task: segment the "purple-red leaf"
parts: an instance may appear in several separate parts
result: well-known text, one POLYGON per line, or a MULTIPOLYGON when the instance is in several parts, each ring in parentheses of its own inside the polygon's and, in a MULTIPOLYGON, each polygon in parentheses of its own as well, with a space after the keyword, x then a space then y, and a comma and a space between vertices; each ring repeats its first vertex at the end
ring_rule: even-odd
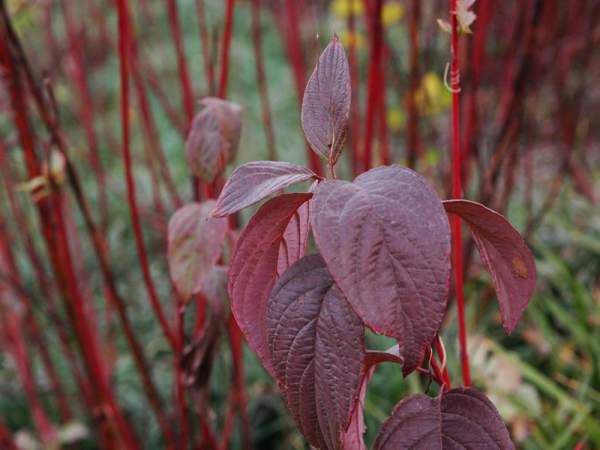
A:
POLYGON ((280 246, 277 273, 280 275, 297 261, 305 255, 310 229, 310 201, 307 201, 299 207, 292 217, 284 233, 280 246))
POLYGON ((351 88, 348 62, 343 47, 335 35, 319 58, 318 62, 306 86, 303 99, 301 115, 302 126, 306 137, 313 150, 321 156, 333 163, 337 160, 344 144, 351 101, 351 88))
POLYGON ((482 393, 472 388, 457 388, 449 391, 434 399, 421 394, 413 395, 401 401, 396 407, 391 417, 384 423, 374 445, 374 450, 394 450, 403 449, 424 450, 457 450, 466 449, 489 450, 513 450, 514 446, 510 439, 508 431, 496 409, 489 399, 482 393))
POLYGON ((305 256, 284 273, 273 288, 267 309, 266 323, 274 370, 290 410, 303 434, 311 445, 324 450, 341 450, 343 438, 358 404, 364 371, 364 328, 360 319, 353 311, 335 284, 320 255, 305 256))
POLYGON ((277 267, 281 242, 284 233, 291 219, 298 208, 313 196, 309 194, 284 194, 274 198, 264 204, 250 221, 239 238, 230 265, 228 289, 232 305, 232 312, 249 345, 259 357, 265 368, 273 375, 272 363, 266 337, 265 318, 267 302, 277 275, 277 267))
POLYGON ((238 104, 217 98, 207 97, 199 103, 204 107, 193 119, 186 142, 186 157, 192 173, 206 182, 211 182, 222 173, 226 165, 235 158, 238 149, 242 126, 241 117, 241 108, 238 104))
POLYGON ((265 161, 253 161, 245 164, 234 170, 224 187, 217 201, 215 209, 212 214, 215 217, 223 217, 229 215, 258 202, 279 191, 293 184, 309 180, 317 176, 312 171, 302 166, 285 162, 265 161))
POLYGON ((514 330, 531 298, 536 285, 536 270, 534 257, 519 233, 503 216, 479 203, 466 200, 448 200, 443 202, 447 212, 460 216, 469 226, 472 232, 474 240, 480 253, 482 261, 490 273, 495 285, 505 331, 509 334, 514 330))
POLYGON ((229 311, 227 287, 228 273, 228 268, 224 266, 219 266, 217 265, 202 279, 200 288, 198 294, 202 295, 209 304, 213 312, 219 317, 224 320, 227 318, 229 311))
POLYGON ((211 271, 217 262, 221 254, 223 244, 228 227, 227 219, 218 219, 209 217, 210 212, 214 207, 214 201, 208 201, 201 203, 190 203, 177 210, 169 221, 168 228, 168 259, 170 275, 179 293, 184 301, 188 301, 192 295, 199 292, 203 280, 211 271))
POLYGON ((328 180, 319 183, 311 204, 311 224, 317 245, 332 275, 354 309, 368 326, 377 332, 397 338, 404 361, 404 374, 411 373, 422 361, 426 351, 439 328, 446 310, 450 269, 450 233, 447 217, 441 202, 424 178, 412 171, 398 166, 376 168, 363 174, 351 182, 328 180))

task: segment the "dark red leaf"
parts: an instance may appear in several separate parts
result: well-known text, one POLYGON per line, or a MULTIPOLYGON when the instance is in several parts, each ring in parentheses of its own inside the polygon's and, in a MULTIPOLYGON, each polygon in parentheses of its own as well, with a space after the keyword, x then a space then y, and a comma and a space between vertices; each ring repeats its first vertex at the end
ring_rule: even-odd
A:
POLYGON ((303 99, 301 117, 302 125, 306 138, 315 152, 334 163, 338 158, 344 144, 351 101, 351 89, 348 62, 343 48, 336 35, 321 54, 318 62, 306 86, 303 99))
POLYGON ((308 242, 310 227, 310 200, 301 205, 292 217, 284 233, 282 242, 281 240, 277 272, 280 275, 292 265, 304 256, 308 242))
POLYGON ((168 259, 170 275, 179 293, 186 302, 192 295, 199 292, 203 280, 210 272, 217 262, 221 254, 223 244, 228 227, 227 219, 218 219, 209 217, 209 213, 214 207, 214 201, 208 201, 201 203, 190 203, 177 210, 169 221, 168 228, 168 259))
POLYGON ((459 388, 448 391, 435 399, 421 394, 413 395, 399 402, 390 418, 384 423, 374 445, 374 450, 394 450, 403 449, 424 450, 457 450, 466 449, 489 450, 510 450, 514 449, 506 427, 496 409, 486 396, 473 388, 459 388))
POLYGON ((395 450, 402 449, 425 450, 442 450, 442 429, 440 403, 439 398, 432 398, 422 394, 416 394, 408 397, 399 402, 391 416, 383 425, 374 445, 374 450, 395 450))
POLYGON ((509 450, 514 448, 507 429, 493 403, 482 393, 472 388, 456 388, 445 393, 441 399, 443 449, 448 450, 471 448, 481 450, 509 450))
POLYGON ((450 269, 450 234, 448 221, 440 200, 424 179, 413 171, 397 166, 376 168, 360 176, 352 183, 335 180, 327 180, 319 183, 312 202, 311 223, 317 245, 332 275, 354 309, 370 328, 377 332, 394 337, 398 340, 406 374, 416 369, 423 359, 426 351, 439 328, 446 310, 450 269))
POLYGON ((536 285, 536 270, 534 258, 521 235, 503 216, 479 203, 466 200, 448 200, 443 203, 447 212, 458 215, 469 225, 484 264, 492 276, 496 289, 505 331, 509 334, 514 330, 531 298, 536 285))
POLYGON ((245 335, 249 345, 257 354, 266 369, 273 375, 273 369, 266 337, 265 318, 267 302, 277 275, 277 267, 281 242, 284 233, 293 215, 300 206, 311 198, 312 194, 284 194, 274 198, 264 204, 250 221, 239 238, 230 265, 228 288, 234 316, 240 328, 245 335))
POLYGON ((186 142, 186 157, 192 173, 206 182, 212 182, 217 176, 221 174, 227 164, 236 157, 242 128, 241 115, 241 108, 238 104, 217 98, 207 97, 199 103, 204 107, 193 119, 186 142))
POLYGON ((224 187, 217 201, 215 209, 212 214, 215 217, 223 217, 229 215, 260 201, 275 193, 293 184, 309 180, 317 176, 312 171, 302 166, 285 162, 265 161, 253 161, 245 164, 234 170, 224 187))
POLYGON ((364 371, 364 328, 360 319, 353 311, 335 284, 320 255, 311 255, 301 259, 282 275, 273 289, 267 308, 266 323, 274 370, 290 410, 303 434, 311 445, 325 450, 342 450, 342 441, 358 403, 364 371))

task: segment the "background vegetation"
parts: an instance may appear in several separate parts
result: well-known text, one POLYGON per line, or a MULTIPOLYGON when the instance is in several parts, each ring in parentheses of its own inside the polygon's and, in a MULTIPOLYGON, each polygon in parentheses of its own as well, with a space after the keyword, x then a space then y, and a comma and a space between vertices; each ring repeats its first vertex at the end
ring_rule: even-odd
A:
MULTIPOLYGON (((472 33, 461 36, 461 119, 465 195, 503 212, 524 235, 536 256, 539 275, 537 292, 516 332, 508 338, 502 329, 492 287, 469 241, 465 242, 467 316, 474 382, 494 400, 520 449, 600 448, 600 210, 596 201, 600 182, 600 129, 597 116, 600 105, 600 6, 596 0, 529 0, 514 2, 476 1, 472 33)), ((373 166, 387 160, 411 166, 427 177, 442 196, 450 193, 450 93, 444 84, 444 69, 449 57, 449 36, 438 25, 437 18, 447 19, 447 2, 433 0, 341 1, 236 1, 234 5, 226 97, 244 106, 241 145, 236 163, 273 157, 304 164, 308 155, 300 126, 298 90, 332 33, 337 32, 353 59, 356 87, 350 140, 339 164, 341 176, 348 179, 363 161, 366 142, 373 145, 373 166), (255 43, 261 45, 268 98, 258 86, 255 43), (253 32, 253 8, 260 10, 260 41, 253 32), (265 129, 263 105, 268 104, 273 127, 265 129), (379 65, 373 59, 378 46, 382 53, 379 65), (272 148, 265 136, 275 135, 272 148), (380 2, 380 20, 373 18, 380 2), (376 26, 384 30, 378 41, 376 26)), ((148 301, 131 226, 121 150, 119 73, 116 6, 109 0, 11 0, 4 3, 40 86, 51 86, 60 119, 60 127, 92 215, 103 233, 116 287, 123 298, 167 415, 175 415, 173 355, 148 301)), ((76 348, 71 360, 64 352, 75 341, 49 263, 35 210, 36 195, 43 195, 25 171, 7 72, 0 72, 0 216, 1 238, 14 257, 15 267, 0 263, 0 313, 3 317, 0 335, 0 426, 26 449, 44 447, 27 388, 31 388, 49 422, 75 449, 101 449, 96 429, 97 412, 90 411, 82 400, 71 364, 82 365, 76 348), (30 384, 23 377, 23 361, 32 370, 30 384), (70 421, 61 409, 60 398, 70 405, 70 421), (56 372, 55 380, 50 376, 44 350, 56 372), (40 329, 31 329, 32 316, 40 329)), ((166 224, 179 199, 191 202, 192 192, 184 150, 190 102, 196 112, 200 97, 217 94, 223 64, 224 24, 228 2, 133 0, 129 3, 138 55, 137 66, 157 131, 151 135, 139 104, 139 92, 131 86, 131 147, 137 194, 151 274, 168 321, 174 321, 177 310, 166 266, 166 224), (184 99, 169 7, 175 4, 193 97, 184 99), (198 4, 204 3, 205 27, 198 20, 198 4), (207 80, 210 65, 215 73, 213 87, 207 80)), ((107 290, 72 191, 66 182, 56 187, 64 196, 64 215, 78 283, 84 297, 86 312, 95 330, 116 400, 146 449, 166 448, 114 310, 107 301, 107 290)), ((271 380, 250 351, 244 350, 244 373, 251 434, 255 449, 305 448, 271 380)), ((367 443, 371 440, 401 394, 421 390, 428 382, 414 375, 404 380, 398 367, 384 364, 376 373, 366 399, 367 443)), ((219 439, 226 421, 233 374, 226 336, 216 352, 205 417, 190 419, 192 433, 199 435, 199 422, 206 421, 219 439)), ((459 373, 456 338, 456 313, 452 305, 443 333, 451 375, 459 373)), ((39 155, 47 155, 53 144, 31 101, 29 107, 39 155)), ((230 448, 241 448, 241 421, 235 420, 230 448)), ((385 348, 387 341, 372 337, 371 345, 385 348)), ((2 40, 9 41, 2 21, 2 40)))

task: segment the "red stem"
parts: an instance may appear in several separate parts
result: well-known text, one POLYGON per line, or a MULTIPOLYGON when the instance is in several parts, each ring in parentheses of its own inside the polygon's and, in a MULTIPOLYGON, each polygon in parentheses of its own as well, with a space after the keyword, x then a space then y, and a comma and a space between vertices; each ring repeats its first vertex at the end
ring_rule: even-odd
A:
POLYGON ((370 57, 367 87, 367 97, 368 101, 365 122, 365 135, 363 161, 363 170, 366 171, 370 169, 372 165, 372 142, 375 131, 376 119, 379 101, 381 100, 381 94, 382 86, 380 86, 381 62, 383 47, 383 29, 381 21, 381 15, 383 4, 383 0, 376 0, 373 7, 369 9, 368 0, 365 0, 366 8, 369 11, 371 24, 370 28, 371 36, 371 42, 370 57))
POLYGON ((348 47, 348 59, 351 83, 352 96, 350 116, 351 125, 350 130, 350 142, 352 158, 352 172, 354 176, 358 175, 360 160, 360 120, 359 97, 359 80, 357 59, 356 52, 356 19, 353 8, 350 8, 347 24, 350 37, 348 47))
POLYGON ((12 435, 8 428, 0 421, 0 448, 7 450, 19 450, 14 442, 12 435))
POLYGON ((181 35, 181 30, 179 21, 177 4, 176 0, 168 0, 167 4, 167 8, 171 32, 175 47, 180 79, 182 100, 188 121, 187 127, 190 124, 194 114, 194 96, 191 82, 181 35))
POLYGON ((261 6, 261 0, 252 0, 252 33, 255 61, 255 66, 257 78, 257 82, 260 94, 261 109, 267 146, 267 154, 269 160, 277 160, 277 156, 274 132, 269 104, 268 85, 265 73, 264 64, 264 59, 262 50, 261 39, 262 35, 260 14, 261 6))
POLYGON ((90 163, 96 175, 98 186, 99 208, 102 226, 103 230, 107 225, 108 219, 108 202, 106 194, 106 177, 102 162, 99 156, 98 140, 94 126, 94 108, 91 94, 84 63, 84 56, 81 43, 81 38, 78 33, 72 10, 73 3, 68 0, 61 0, 61 6, 69 40, 69 46, 73 61, 73 77, 80 96, 80 114, 85 132, 88 146, 89 147, 90 163))
MULTIPOLYGON (((120 435, 126 448, 139 450, 134 434, 115 401, 105 373, 100 352, 96 345, 97 340, 92 331, 85 310, 84 301, 75 274, 64 221, 60 193, 54 193, 51 197, 41 199, 37 204, 38 214, 42 227, 42 232, 56 277, 63 292, 67 309, 84 361, 87 373, 95 389, 93 399, 98 411, 105 413, 120 435)), ((2 4, 2 9, 3 30, 0 42, 0 59, 7 70, 10 86, 11 104, 14 111, 14 120, 25 159, 29 177, 34 178, 41 175, 41 168, 35 150, 35 140, 28 118, 24 94, 20 82, 18 70, 9 46, 9 23, 8 16, 2 4)), ((106 441, 113 441, 105 432, 104 437, 106 441)))
MULTIPOLYGON (((290 60, 299 103, 302 103, 305 84, 305 76, 306 72, 305 65, 300 37, 301 35, 298 23, 297 0, 286 0, 285 12, 286 16, 281 16, 280 26, 285 38, 287 48, 287 52, 290 60)), ((317 175, 322 176, 323 172, 322 165, 320 159, 315 152, 312 151, 307 141, 306 144, 307 160, 311 168, 317 175)))
MULTIPOLYGON (((456 12, 457 0, 450 0, 450 10, 452 31, 451 40, 451 47, 450 84, 452 92, 452 198, 462 198, 461 165, 460 134, 460 112, 459 95, 460 87, 458 21, 456 12)), ((459 216, 451 215, 451 224, 453 239, 453 257, 457 306, 460 354, 463 382, 465 386, 471 386, 471 380, 467 342, 467 336, 465 320, 464 290, 463 283, 462 240, 461 222, 459 216)))
POLYGON ((195 0, 197 14, 203 59, 205 69, 207 85, 207 95, 212 95, 215 89, 214 70, 214 66, 209 47, 209 34, 207 29, 204 0, 195 0))
POLYGON ((229 70, 229 51, 231 42, 233 27, 233 15, 235 3, 235 0, 227 0, 223 38, 221 60, 221 69, 218 92, 218 97, 225 98, 227 90, 227 86, 229 70))
POLYGON ((418 123, 419 119, 416 101, 416 94, 419 83, 419 41, 418 30, 421 12, 421 4, 420 0, 411 0, 411 10, 409 30, 410 40, 410 60, 409 89, 406 97, 408 114, 407 120, 406 133, 407 152, 408 156, 407 161, 408 168, 414 168, 420 153, 419 142, 418 123))
POLYGON ((134 238, 145 285, 148 293, 153 310, 159 321, 162 331, 173 349, 177 348, 176 339, 168 323, 159 300, 151 275, 139 217, 139 211, 136 198, 135 182, 133 176, 129 137, 129 79, 130 35, 128 11, 128 0, 116 0, 118 9, 119 37, 120 80, 121 90, 121 112, 122 148, 127 189, 127 197, 134 234, 134 238))

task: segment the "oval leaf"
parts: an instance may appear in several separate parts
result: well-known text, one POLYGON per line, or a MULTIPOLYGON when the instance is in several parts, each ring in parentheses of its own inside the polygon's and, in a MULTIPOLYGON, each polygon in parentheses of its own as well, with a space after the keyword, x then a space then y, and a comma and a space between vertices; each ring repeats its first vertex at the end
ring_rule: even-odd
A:
POLYGON ((493 404, 484 394, 472 388, 457 388, 442 394, 441 397, 433 398, 421 394, 413 395, 399 402, 392 415, 384 424, 375 442, 374 450, 395 450, 400 449, 427 450, 451 450, 466 449, 489 450, 513 450, 514 446, 510 439, 507 429, 493 404))
POLYGON ((218 219, 209 217, 209 213, 214 207, 214 201, 207 201, 202 203, 190 203, 177 210, 169 221, 168 228, 168 260, 170 275, 178 291, 184 301, 188 301, 193 294, 198 293, 202 286, 202 281, 211 271, 220 257, 225 236, 228 229, 227 219, 218 219))
POLYGON ((280 246, 283 235, 293 215, 300 206, 311 198, 313 194, 284 194, 270 200, 262 206, 249 222, 239 238, 230 264, 228 290, 232 304, 232 312, 249 345, 257 354, 266 369, 273 375, 272 364, 266 338, 265 321, 267 302, 277 275, 277 268, 280 246))
POLYGON ((511 440, 507 429, 493 403, 481 392, 472 388, 455 388, 442 395, 441 400, 442 424, 442 449, 451 450, 462 448, 475 448, 479 450, 511 450, 515 448, 511 440))
POLYGON ((274 370, 285 397, 286 402, 300 429, 311 445, 322 449, 339 450, 358 403, 364 371, 364 328, 360 319, 353 311, 335 284, 322 258, 318 254, 304 257, 283 274, 273 289, 267 308, 266 323, 274 370))
POLYGON ((204 98, 200 103, 204 108, 194 117, 186 142, 186 157, 191 170, 194 175, 207 182, 213 182, 216 177, 222 173, 226 165, 236 157, 241 133, 241 107, 235 103, 216 98, 204 98))
POLYGON ((503 216, 479 203, 466 200, 448 200, 443 202, 447 212, 460 216, 469 226, 483 263, 490 273, 495 285, 505 331, 509 334, 514 330, 519 321, 533 294, 536 282, 536 270, 534 257, 519 233, 503 216))
POLYGON ((222 190, 212 214, 215 217, 223 217, 229 215, 258 202, 279 191, 293 184, 309 180, 317 176, 312 171, 302 166, 285 162, 265 161, 254 161, 242 165, 234 170, 222 190))
POLYGON ((396 166, 376 168, 361 175, 352 183, 330 179, 318 184, 312 204, 311 223, 316 243, 336 282, 354 309, 370 328, 379 333, 394 337, 399 341, 400 353, 404 360, 404 374, 409 373, 418 367, 438 330, 446 310, 450 270, 450 234, 448 221, 440 200, 424 179, 413 171, 396 166))
POLYGON ((333 164, 338 158, 343 146, 345 139, 351 100, 351 89, 348 62, 343 47, 336 35, 319 57, 318 62, 306 86, 302 103, 301 122, 306 138, 315 152, 329 161, 333 164))

